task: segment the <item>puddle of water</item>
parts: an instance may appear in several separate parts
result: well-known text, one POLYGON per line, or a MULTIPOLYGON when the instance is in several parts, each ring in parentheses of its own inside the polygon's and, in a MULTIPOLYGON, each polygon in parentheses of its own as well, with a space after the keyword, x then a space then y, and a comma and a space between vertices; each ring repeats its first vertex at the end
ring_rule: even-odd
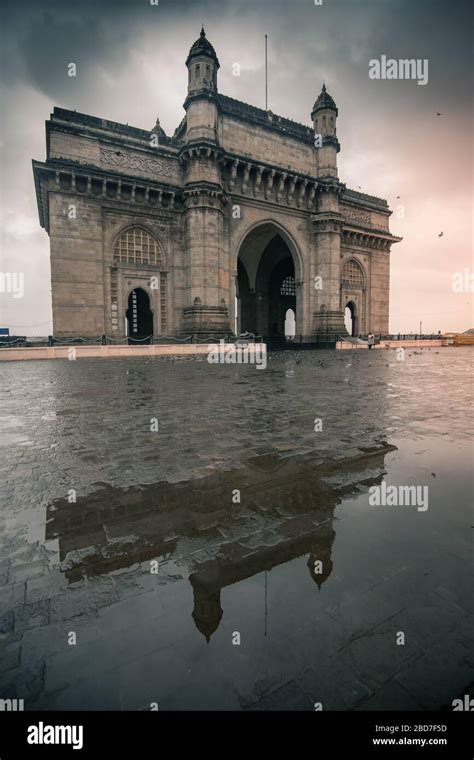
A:
POLYGON ((112 361, 24 367, 21 396, 12 378, 6 407, 13 417, 27 391, 32 403, 8 431, 19 438, 11 453, 5 448, 7 510, 3 515, 12 576, 5 588, 12 597, 26 582, 27 609, 18 597, 14 637, 21 637, 21 664, 0 674, 0 688, 32 688, 27 704, 42 709, 149 709, 150 702, 158 702, 161 709, 310 709, 317 700, 327 709, 356 709, 367 702, 379 709, 440 708, 469 684, 474 657, 466 642, 467 619, 472 610, 470 537, 472 532, 468 399, 469 354, 456 351, 427 360, 431 367, 387 365, 383 356, 357 357, 344 383, 345 358, 326 352, 270 358, 271 370, 259 373, 245 367, 210 370, 208 364, 112 361), (372 506, 368 489, 385 485, 429 487, 429 508, 421 513, 415 506, 372 506), (155 414, 160 420, 160 435, 152 439, 143 432, 155 414), (77 629, 80 645, 69 648, 66 633, 77 629), (406 632, 406 647, 394 646, 396 631, 406 632), (313 431, 317 416, 324 420, 323 434, 313 431), (78 490, 75 503, 66 497, 71 488, 78 490))

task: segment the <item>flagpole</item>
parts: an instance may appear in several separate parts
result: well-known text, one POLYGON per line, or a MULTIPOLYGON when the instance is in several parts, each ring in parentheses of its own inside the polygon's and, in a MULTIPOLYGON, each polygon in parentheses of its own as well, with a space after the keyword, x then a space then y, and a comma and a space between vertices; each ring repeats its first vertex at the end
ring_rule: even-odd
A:
POLYGON ((265 110, 268 110, 268 75, 267 54, 267 34, 265 34, 265 110))

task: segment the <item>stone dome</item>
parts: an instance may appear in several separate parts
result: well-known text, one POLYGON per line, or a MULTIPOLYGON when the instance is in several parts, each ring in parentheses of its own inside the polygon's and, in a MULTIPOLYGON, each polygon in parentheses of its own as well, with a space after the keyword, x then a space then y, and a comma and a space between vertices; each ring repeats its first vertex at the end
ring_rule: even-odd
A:
POLYGON ((200 37, 194 42, 190 49, 186 63, 187 66, 192 58, 200 55, 204 55, 213 59, 218 67, 220 65, 214 48, 207 38, 203 27, 200 33, 200 37))
POLYGON ((337 108, 334 100, 329 94, 326 89, 325 83, 323 85, 322 90, 315 103, 312 111, 312 115, 316 112, 325 109, 329 109, 335 111, 337 116, 337 108))

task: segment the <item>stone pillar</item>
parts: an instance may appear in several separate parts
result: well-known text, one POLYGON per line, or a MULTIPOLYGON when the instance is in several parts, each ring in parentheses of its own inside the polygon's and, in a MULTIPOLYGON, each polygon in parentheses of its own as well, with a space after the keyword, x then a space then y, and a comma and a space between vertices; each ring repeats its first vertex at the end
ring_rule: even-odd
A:
POLYGON ((229 259, 225 244, 224 227, 224 195, 220 180, 218 149, 209 154, 205 151, 194 150, 187 162, 187 181, 184 192, 184 217, 186 264, 186 305, 183 310, 181 330, 183 335, 196 334, 202 336, 222 336, 231 333, 229 321, 229 306, 232 288, 230 280, 229 259))
POLYGON ((339 206, 338 199, 339 189, 336 185, 329 188, 319 188, 318 203, 318 211, 312 218, 316 255, 314 263, 311 268, 311 284, 312 292, 310 304, 313 315, 311 340, 330 344, 334 343, 339 335, 345 335, 344 314, 341 304, 340 295, 341 273, 341 235, 344 218, 339 212, 339 206))

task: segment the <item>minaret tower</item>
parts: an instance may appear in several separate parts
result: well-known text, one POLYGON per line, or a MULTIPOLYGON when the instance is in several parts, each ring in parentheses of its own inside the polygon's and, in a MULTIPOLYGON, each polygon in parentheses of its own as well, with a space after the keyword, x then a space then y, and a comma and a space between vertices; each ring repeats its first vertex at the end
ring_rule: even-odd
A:
POLYGON ((187 127, 187 141, 192 142, 203 138, 216 141, 217 113, 217 73, 220 66, 215 50, 206 37, 203 27, 200 36, 192 46, 186 61, 186 65, 188 69, 188 94, 184 107, 186 111, 187 127))
POLYGON ((333 344, 337 337, 346 333, 340 294, 341 254, 341 237, 343 218, 339 209, 339 199, 344 187, 338 180, 337 157, 340 147, 336 133, 336 122, 338 110, 324 83, 322 89, 313 107, 311 115, 313 122, 315 137, 316 165, 316 176, 319 181, 317 199, 317 212, 313 218, 313 232, 316 251, 315 262, 315 274, 320 277, 320 289, 312 291, 311 304, 313 315, 313 323, 312 332, 318 341, 333 344))
POLYGON ((186 129, 184 137, 185 144, 180 155, 185 175, 185 218, 186 280, 185 284, 187 304, 183 311, 181 330, 183 334, 210 335, 223 335, 231 332, 229 322, 229 258, 224 249, 224 217, 223 210, 225 198, 221 182, 220 163, 222 152, 217 135, 218 117, 217 74, 219 67, 219 62, 215 51, 202 28, 199 38, 192 45, 186 61, 188 72, 188 92, 184 107, 186 111, 186 129))

